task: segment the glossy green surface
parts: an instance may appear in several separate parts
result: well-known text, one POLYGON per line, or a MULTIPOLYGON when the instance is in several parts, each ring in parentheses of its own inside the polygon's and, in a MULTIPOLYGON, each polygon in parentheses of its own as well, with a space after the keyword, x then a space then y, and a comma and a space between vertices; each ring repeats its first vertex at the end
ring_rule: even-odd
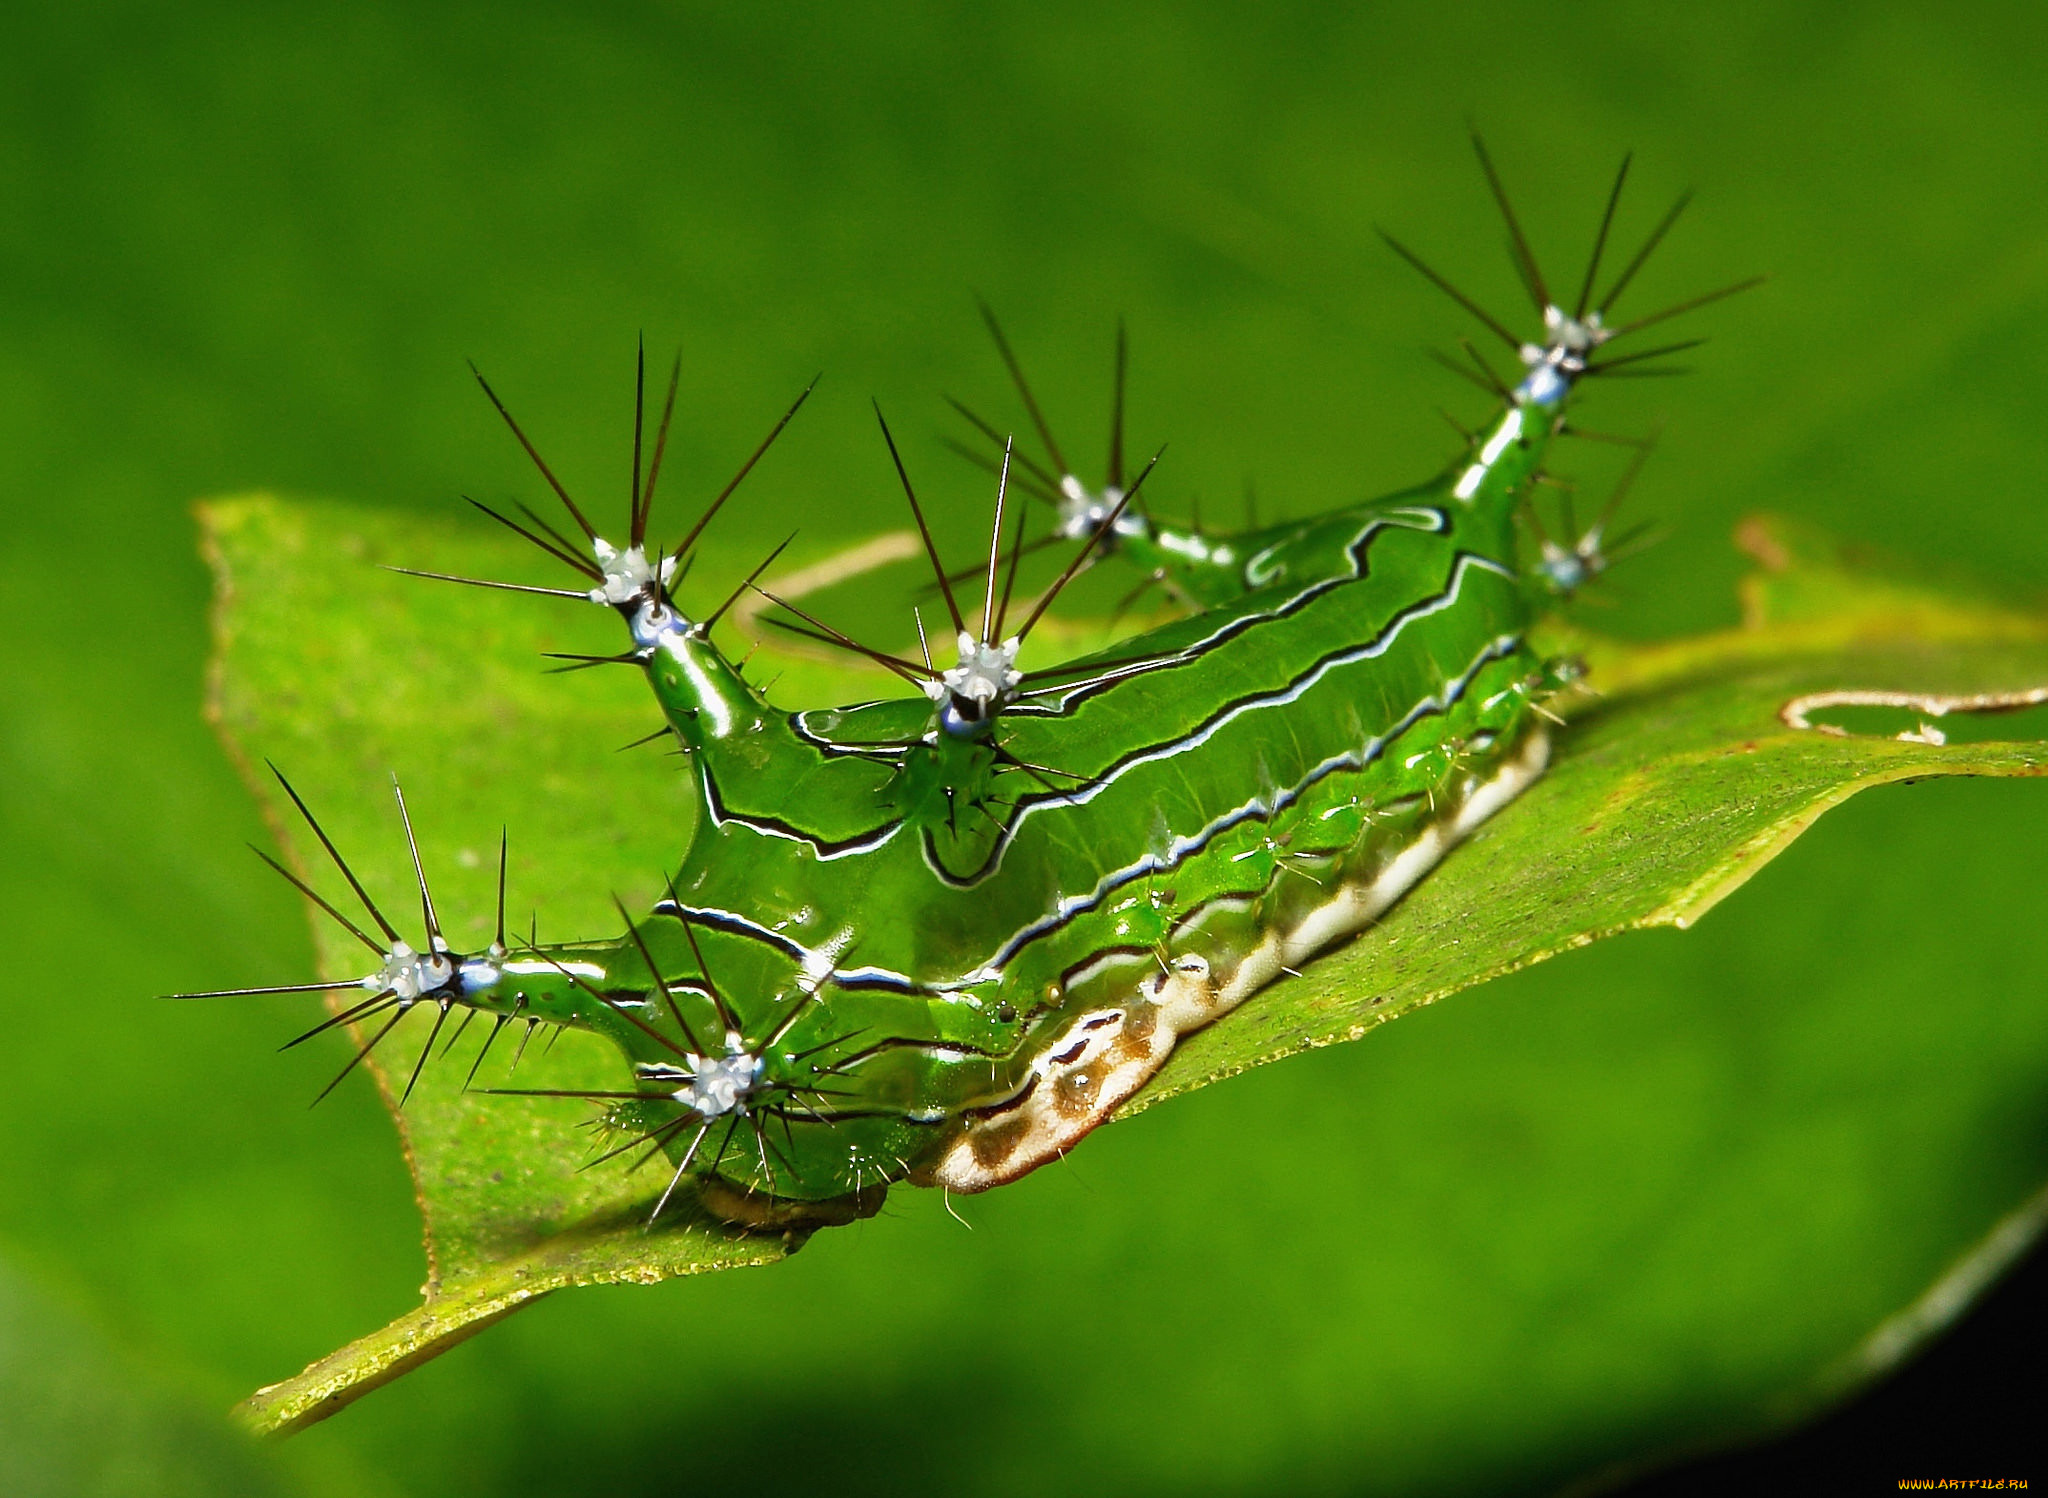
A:
MULTIPOLYGON (((1458 821, 1475 793, 1521 755, 1545 672, 1523 641, 1531 581, 1517 552, 1521 513, 1562 410, 1511 403, 1445 476, 1406 493, 1203 547, 1214 581, 1185 589, 1231 600, 1022 679, 1014 702, 960 733, 924 695, 838 708, 774 705, 652 580, 618 608, 698 794, 693 836, 655 914, 621 937, 446 960, 429 979, 439 1011, 598 1031, 632 1066, 595 1095, 624 1152, 644 1147, 768 1201, 837 1198, 932 1169, 968 1132, 980 1171, 953 1184, 993 1185, 1062 1155, 1136 1085, 1111 1079, 1116 1054, 1155 1071, 1176 1017, 1161 985, 1187 968, 1219 1015, 1245 961, 1382 875, 1415 843, 1458 821), (1034 1105, 1070 1118, 1051 1144, 1026 1144, 1034 1105), (1098 1059, 1085 1038, 1106 1025, 1122 1038, 1098 1059)), ((375 1045, 412 1005, 388 977, 352 1009, 375 1045)), ((1122 543, 1145 568, 1157 529, 1122 543)), ((1005 635, 993 609, 983 632, 1005 635)))

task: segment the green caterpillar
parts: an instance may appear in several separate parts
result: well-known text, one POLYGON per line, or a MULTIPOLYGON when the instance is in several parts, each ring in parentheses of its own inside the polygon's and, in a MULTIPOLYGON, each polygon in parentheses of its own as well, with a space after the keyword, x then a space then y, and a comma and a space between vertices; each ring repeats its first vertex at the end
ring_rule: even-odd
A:
POLYGON ((687 1180, 713 1209, 741 1221, 841 1211, 901 1179, 972 1192, 1009 1181, 1070 1149, 1158 1072, 1177 1041, 1379 915, 1471 830, 1541 774, 1550 749, 1546 698, 1570 676, 1526 642, 1534 612, 1605 567, 1604 525, 1529 549, 1530 494, 1578 381, 1691 345, 1611 356, 1610 342, 1740 286, 1613 328, 1605 317, 1685 204, 1669 212, 1595 308, 1592 290, 1628 166, 1617 176, 1573 310, 1550 298, 1483 147, 1479 154, 1545 326, 1542 341, 1524 343, 1396 242, 1393 247, 1513 348, 1526 370, 1459 460, 1429 484, 1306 519, 1225 536, 1160 524, 1133 509, 1150 464, 1125 488, 1121 452, 1122 336, 1109 483, 1091 491, 1064 462, 999 329, 990 324, 1052 462, 1025 464, 1002 439, 989 555, 963 609, 884 423, 882 430, 936 573, 951 627, 950 662, 897 657, 859 644, 787 603, 783 627, 857 651, 918 686, 916 696, 794 713, 771 706, 712 641, 712 626, 768 564, 702 617, 683 611, 672 589, 697 536, 803 402, 802 396, 677 548, 650 552, 645 538, 676 388, 673 374, 644 484, 636 407, 633 505, 623 547, 601 536, 486 384, 484 389, 566 508, 582 539, 489 512, 579 573, 583 588, 551 591, 614 609, 700 793, 698 823, 662 900, 611 939, 513 949, 500 937, 482 953, 450 950, 419 870, 426 942, 407 944, 319 833, 376 928, 368 931, 302 883, 378 960, 357 985, 365 996, 324 1024, 380 1022, 361 1057, 415 1008, 450 1016, 587 1029, 609 1037, 630 1065, 618 1089, 593 1094, 625 1151, 671 1162, 656 1214, 687 1180), (1164 582, 1195 611, 1086 658, 1030 669, 1031 631, 1079 569, 1106 556, 1164 582), (1061 507, 1055 535, 1082 543, 1058 580, 1027 610, 1014 596, 1024 528, 1004 534, 1014 464, 1018 482, 1061 507))

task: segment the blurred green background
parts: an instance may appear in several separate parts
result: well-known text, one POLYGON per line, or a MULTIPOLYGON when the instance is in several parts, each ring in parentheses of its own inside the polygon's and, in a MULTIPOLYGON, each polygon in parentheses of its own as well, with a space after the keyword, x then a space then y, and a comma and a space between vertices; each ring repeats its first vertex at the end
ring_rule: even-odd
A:
POLYGON ((1515 288, 1463 132, 1484 127, 1556 281, 1570 281, 1620 150, 1637 151, 1633 233, 1684 184, 1701 199, 1643 285, 1638 310, 1761 269, 1772 285, 1704 316, 1696 377, 1595 391, 1589 425, 1671 424, 1637 500, 1671 535, 1617 579, 1602 626, 1649 636, 1731 621, 1734 519, 1762 507, 2035 589, 2048 574, 2043 322, 2048 320, 2048 17, 2038 6, 893 6, 417 5, 13 6, 0 61, 0 932, 9 955, 0 1115, 0 1391, 0 1473, 12 1492, 666 1492, 716 1479, 757 1491, 1539 1491, 1600 1468, 1758 1428, 2048 1178, 2048 1000, 2038 976, 2048 788, 1937 784, 1867 796, 1834 816, 1697 930, 1610 942, 1423 1013, 1361 1044, 1267 1069, 1102 1134, 1068 1165, 962 1207, 967 1232, 920 1193, 768 1271, 555 1298, 294 1443, 272 1474, 206 1428, 206 1414, 405 1309, 423 1273, 406 1175, 367 1083, 308 1113, 331 1056, 273 1055, 301 1012, 278 1002, 171 1007, 156 992, 310 975, 301 910, 237 843, 265 836, 201 716, 208 588, 186 506, 198 496, 262 488, 431 511, 534 487, 461 365, 489 370, 573 483, 623 486, 631 340, 685 350, 674 494, 708 492, 814 370, 828 380, 724 527, 739 542, 863 535, 899 519, 865 400, 883 398, 961 536, 985 490, 937 446, 943 389, 1010 411, 970 295, 1001 308, 1072 448, 1099 442, 1113 318, 1131 321, 1135 438, 1173 443, 1156 497, 1232 513, 1248 477, 1268 514, 1395 487, 1447 459, 1439 402, 1471 416, 1477 397, 1420 356, 1467 327, 1373 237, 1382 222, 1501 308, 1515 288))

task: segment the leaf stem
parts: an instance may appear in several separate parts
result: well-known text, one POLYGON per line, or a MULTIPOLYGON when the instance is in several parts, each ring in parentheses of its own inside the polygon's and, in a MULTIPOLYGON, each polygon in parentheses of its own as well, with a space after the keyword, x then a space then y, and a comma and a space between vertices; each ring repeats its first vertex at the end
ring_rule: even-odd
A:
POLYGON ((780 1233, 752 1233, 711 1223, 703 1213, 691 1213, 673 1229, 621 1232, 622 1222, 601 1219, 549 1238, 533 1249, 441 1285, 420 1306, 312 1364, 297 1375, 258 1390, 233 1409, 233 1416, 253 1434, 270 1438, 291 1435, 339 1412, 357 1399, 420 1366, 524 1306, 564 1287, 611 1283, 654 1283, 673 1277, 776 1262, 802 1245, 810 1230, 796 1226, 780 1233))
POLYGON ((330 1417, 364 1395, 410 1371, 550 1291, 521 1287, 495 1293, 438 1297, 308 1366, 300 1374, 257 1390, 233 1409, 232 1416, 253 1434, 266 1437, 288 1436, 330 1417))

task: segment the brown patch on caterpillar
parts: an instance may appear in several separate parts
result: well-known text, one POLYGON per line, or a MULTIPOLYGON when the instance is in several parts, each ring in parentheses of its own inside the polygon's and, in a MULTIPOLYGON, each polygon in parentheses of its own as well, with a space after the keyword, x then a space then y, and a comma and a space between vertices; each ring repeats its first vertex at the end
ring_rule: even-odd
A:
POLYGON ((1071 1120, 1085 1118, 1096 1111, 1101 1079, 1100 1074, 1085 1067, 1064 1072, 1054 1080, 1051 1090, 1055 1109, 1064 1117, 1071 1120))
MULTIPOLYGON (((1082 1015, 1069 1025, 1034 1063, 1032 1081, 1023 1095, 1000 1112, 971 1115, 963 1120, 960 1135, 932 1170, 913 1179, 962 1191, 977 1191, 1012 1180, 1060 1155, 1096 1127, 1158 1070, 1175 1041, 1177 1030, 1162 1021, 1160 1006, 1136 995, 1128 1004, 1082 1015)), ((1169 981, 1185 981, 1176 972, 1169 981)))
POLYGON ((1223 973, 1196 953, 1183 953, 1140 981, 1127 1005, 1080 1015, 1042 1051, 1024 1088, 999 1114, 969 1115, 932 1162, 912 1175, 915 1182, 970 1193, 1007 1183, 1070 1150, 1159 1072, 1180 1035, 1199 1028, 1330 944, 1354 934, 1385 911, 1452 847, 1537 777, 1548 761, 1548 736, 1537 726, 1491 778, 1477 784, 1456 808, 1418 828, 1414 840, 1367 878, 1345 882, 1288 930, 1273 932, 1223 973))
POLYGON ((1019 1104, 993 1115, 969 1115, 965 1122, 965 1142, 977 1165, 988 1170, 999 1170, 1023 1144, 1029 1129, 1030 1120, 1022 1110, 1022 1103, 1032 1095, 1028 1092, 1019 1104))
POLYGON ((1112 1063, 1132 1060, 1149 1053, 1158 1022, 1158 1010, 1155 1004, 1140 1002, 1132 1005, 1108 1053, 1112 1063))

